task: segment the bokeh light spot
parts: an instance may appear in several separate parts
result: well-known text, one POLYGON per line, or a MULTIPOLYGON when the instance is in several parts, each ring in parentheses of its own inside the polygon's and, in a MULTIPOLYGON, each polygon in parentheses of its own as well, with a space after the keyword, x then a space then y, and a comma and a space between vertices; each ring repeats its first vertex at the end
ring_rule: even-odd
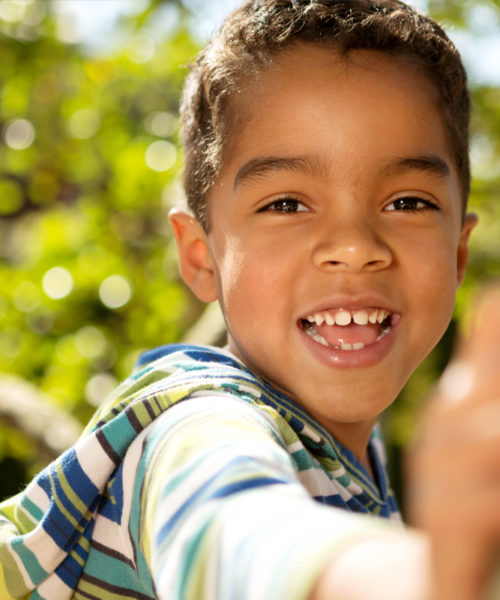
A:
POLYGON ((60 3, 55 4, 55 9, 61 11, 56 16, 56 36, 61 42, 69 44, 75 44, 80 42, 82 38, 82 33, 79 28, 75 15, 67 12, 61 12, 65 10, 65 3, 58 2, 60 3))
POLYGON ((42 286, 46 295, 53 299, 61 299, 67 296, 72 291, 73 285, 73 278, 70 272, 63 267, 57 266, 48 270, 43 277, 42 282, 42 286))
POLYGON ((26 119, 14 119, 7 124, 4 130, 4 138, 7 145, 11 148, 17 150, 22 150, 28 148, 33 142, 35 138, 35 131, 31 122, 26 119))
POLYGON ((46 14, 46 8, 45 3, 33 0, 31 1, 25 0, 24 5, 24 13, 22 16, 22 22, 26 25, 31 26, 35 26, 40 24, 46 14))
POLYGON ((3 0, 0 4, 0 19, 10 23, 18 22, 22 18, 23 14, 23 8, 21 4, 12 0, 3 0))
POLYGON ((177 152, 174 145, 167 141, 161 140, 162 141, 157 141, 150 144, 146 151, 145 160, 148 167, 154 171, 159 172, 163 172, 168 170, 176 164, 177 152))
POLYGON ((111 275, 102 282, 99 289, 99 296, 103 304, 109 308, 114 309, 122 307, 129 302, 132 294, 132 290, 130 284, 123 276, 117 275, 111 275))
POLYGON ((116 387, 118 383, 115 377, 107 373, 98 373, 90 378, 85 388, 85 397, 90 404, 97 407, 116 387))
POLYGON ((177 127, 177 118, 172 114, 165 111, 158 111, 152 113, 145 118, 145 126, 148 132, 159 137, 169 137, 174 133, 177 127))
POLYGON ((75 340, 76 347, 78 351, 83 357, 91 359, 101 356, 106 351, 106 339, 103 333, 96 326, 85 326, 76 333, 75 340))
POLYGON ((73 137, 80 139, 89 139, 97 132, 100 126, 100 117, 96 110, 88 108, 84 108, 74 112, 70 117, 68 123, 68 130, 73 137))

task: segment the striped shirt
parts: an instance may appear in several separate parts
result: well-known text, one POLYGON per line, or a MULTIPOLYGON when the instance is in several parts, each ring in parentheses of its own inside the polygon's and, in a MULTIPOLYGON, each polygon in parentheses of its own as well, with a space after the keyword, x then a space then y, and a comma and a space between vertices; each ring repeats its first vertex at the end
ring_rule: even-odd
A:
POLYGON ((375 482, 352 453, 338 442, 304 410, 252 372, 228 352, 214 348, 171 344, 144 355, 133 375, 103 404, 77 444, 39 474, 22 493, 0 505, 0 599, 23 598, 50 600, 200 599, 213 600, 292 600, 305 598, 319 573, 335 553, 355 540, 378 532, 388 519, 399 521, 397 505, 387 479, 383 445, 376 427, 368 444, 375 482), (364 513, 386 518, 374 519, 348 513, 364 513))

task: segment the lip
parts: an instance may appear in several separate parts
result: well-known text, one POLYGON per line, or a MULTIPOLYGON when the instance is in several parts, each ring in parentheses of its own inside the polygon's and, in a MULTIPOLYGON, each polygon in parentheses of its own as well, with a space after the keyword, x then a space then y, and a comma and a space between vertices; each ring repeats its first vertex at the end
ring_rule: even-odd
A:
POLYGON ((372 308, 381 308, 389 311, 392 313, 398 313, 397 309, 381 297, 373 295, 354 297, 342 296, 338 296, 323 302, 310 309, 301 316, 297 320, 306 319, 308 315, 337 310, 352 310, 350 311, 372 308))
POLYGON ((401 320, 401 314, 380 297, 368 296, 361 298, 338 298, 319 304, 297 320, 297 328, 305 345, 315 358, 327 366, 341 368, 347 368, 367 367, 375 365, 381 361, 387 356, 396 340, 401 320), (301 321, 306 319, 307 315, 343 309, 353 311, 368 308, 381 308, 391 312, 391 330, 380 340, 360 350, 350 351, 344 351, 340 349, 325 346, 312 339, 304 330, 301 325, 301 321))

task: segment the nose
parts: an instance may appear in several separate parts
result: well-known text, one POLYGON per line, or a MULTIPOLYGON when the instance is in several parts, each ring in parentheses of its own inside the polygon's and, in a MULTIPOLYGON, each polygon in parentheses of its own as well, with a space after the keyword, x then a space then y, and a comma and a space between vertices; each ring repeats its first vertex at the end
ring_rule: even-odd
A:
POLYGON ((392 263, 393 257, 391 249, 376 230, 376 226, 367 219, 356 223, 337 222, 326 227, 316 244, 313 251, 313 261, 316 267, 322 270, 335 271, 343 271, 355 273, 362 272, 378 271, 386 268, 392 263))

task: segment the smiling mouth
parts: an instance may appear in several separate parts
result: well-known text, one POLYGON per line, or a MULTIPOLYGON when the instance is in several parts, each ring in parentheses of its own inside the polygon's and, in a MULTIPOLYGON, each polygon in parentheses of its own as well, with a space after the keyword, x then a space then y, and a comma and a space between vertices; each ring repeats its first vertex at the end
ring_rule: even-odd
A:
POLYGON ((378 342, 390 333, 394 325, 395 313, 383 308, 367 308, 354 310, 342 309, 334 309, 311 314, 299 320, 299 324, 303 331, 316 342, 328 348, 344 351, 359 351, 378 342))

